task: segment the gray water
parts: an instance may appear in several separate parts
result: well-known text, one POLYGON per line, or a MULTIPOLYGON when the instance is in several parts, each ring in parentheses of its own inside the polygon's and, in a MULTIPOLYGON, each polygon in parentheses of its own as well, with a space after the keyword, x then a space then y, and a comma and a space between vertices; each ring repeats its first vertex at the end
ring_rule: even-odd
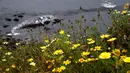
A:
MULTIPOLYGON (((11 28, 22 22, 27 19, 38 15, 51 14, 52 14, 60 18, 63 18, 66 25, 70 25, 69 24, 67 21, 67 20, 71 20, 72 21, 78 19, 79 19, 80 15, 79 8, 82 7, 82 8, 88 10, 82 12, 85 17, 86 18, 89 25, 93 25, 94 24, 90 21, 94 18, 97 17, 97 8, 101 8, 100 2, 101 3, 102 1, 100 0, 0 0, 0 30, 1 34, 5 34, 9 32, 10 32, 11 28), (21 20, 18 22, 10 21, 12 22, 6 21, 5 22, 5 18, 9 18, 13 19, 16 18, 12 16, 15 14, 19 14, 20 13, 25 13, 24 17, 19 19, 21 20), (9 27, 5 28, 3 28, 3 25, 9 25, 9 27)), ((122 9, 124 4, 128 2, 128 0, 106 0, 112 2, 117 5, 117 9, 120 10, 122 9)), ((22 38, 22 39, 26 37, 28 38, 30 34, 30 33, 26 32, 29 30, 27 29, 25 29, 20 31, 21 33, 21 35, 17 36, 13 36, 16 38, 22 38)), ((101 11, 102 14, 105 22, 107 23, 105 24, 110 24, 110 20, 109 22, 106 14, 107 12, 107 10, 105 9, 101 11)), ((60 27, 59 25, 56 25, 52 26, 48 26, 51 27, 51 31, 47 32, 48 33, 54 32, 58 30, 60 27)), ((32 34, 36 36, 39 31, 44 31, 42 27, 38 27, 34 29, 32 34)), ((100 30, 103 31, 103 30, 104 29, 100 30)), ((101 25, 100 26, 101 28, 101 25)))

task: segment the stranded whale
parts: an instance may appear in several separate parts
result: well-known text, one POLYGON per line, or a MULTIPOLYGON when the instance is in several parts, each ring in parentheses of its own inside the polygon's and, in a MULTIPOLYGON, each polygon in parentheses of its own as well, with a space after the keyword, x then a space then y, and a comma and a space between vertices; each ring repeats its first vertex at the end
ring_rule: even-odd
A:
POLYGON ((16 26, 15 26, 11 29, 11 33, 7 34, 8 35, 18 35, 21 33, 17 33, 16 30, 29 27, 35 27, 40 25, 44 26, 50 23, 55 24, 55 23, 59 23, 61 20, 56 17, 52 15, 44 15, 40 16, 37 16, 24 21, 24 22, 21 23, 16 26))

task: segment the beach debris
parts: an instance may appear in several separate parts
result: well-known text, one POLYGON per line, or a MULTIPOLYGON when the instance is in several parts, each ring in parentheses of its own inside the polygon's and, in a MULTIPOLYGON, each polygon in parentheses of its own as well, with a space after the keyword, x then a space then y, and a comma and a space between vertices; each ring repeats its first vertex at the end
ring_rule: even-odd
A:
POLYGON ((107 1, 102 1, 101 6, 107 8, 115 8, 117 6, 111 2, 107 1))

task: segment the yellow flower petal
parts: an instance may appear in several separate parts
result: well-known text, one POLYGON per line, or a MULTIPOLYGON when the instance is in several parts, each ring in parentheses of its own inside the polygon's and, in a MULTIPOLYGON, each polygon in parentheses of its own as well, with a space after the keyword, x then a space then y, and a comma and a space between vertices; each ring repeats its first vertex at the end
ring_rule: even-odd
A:
POLYGON ((89 52, 82 52, 81 55, 82 57, 85 56, 89 55, 91 53, 89 52))
POLYGON ((127 10, 123 10, 121 14, 126 14, 127 12, 127 10))
POLYGON ((33 58, 31 58, 26 61, 31 62, 33 61, 33 58))
POLYGON ((62 54, 63 52, 61 49, 60 50, 56 50, 54 53, 54 55, 62 54))
POLYGON ((116 40, 116 38, 112 38, 106 41, 111 42, 112 42, 116 40))
POLYGON ((60 35, 61 33, 61 35, 65 33, 65 31, 64 30, 60 30, 59 33, 60 35))
POLYGON ((67 65, 71 63, 71 61, 69 60, 65 60, 67 61, 63 61, 63 64, 67 65))
POLYGON ((16 66, 14 64, 10 67, 15 68, 16 68, 16 66))
POLYGON ((109 38, 110 35, 106 34, 103 34, 99 37, 103 39, 105 38, 109 38))
POLYGON ((7 68, 6 71, 9 71, 11 69, 7 68))
POLYGON ((125 57, 127 58, 123 59, 124 62, 129 63, 130 63, 130 57, 125 57))
POLYGON ((30 64, 31 66, 35 66, 37 64, 35 62, 31 62, 30 64))
POLYGON ((109 52, 102 52, 99 56, 100 59, 109 59, 111 57, 111 53, 109 52))

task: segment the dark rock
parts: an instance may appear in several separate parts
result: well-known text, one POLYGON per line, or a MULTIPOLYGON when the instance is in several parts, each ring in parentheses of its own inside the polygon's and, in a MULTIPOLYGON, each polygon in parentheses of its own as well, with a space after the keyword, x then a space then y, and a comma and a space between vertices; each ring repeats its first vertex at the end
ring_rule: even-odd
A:
POLYGON ((30 38, 25 38, 25 40, 28 40, 30 38))
POLYGON ((43 23, 48 25, 50 22, 51 21, 46 21, 43 23))
POLYGON ((54 20, 53 24, 60 23, 62 19, 54 19, 54 20))
POLYGON ((12 20, 18 22, 20 20, 18 18, 14 18, 14 20, 12 20))
POLYGON ((16 17, 18 15, 15 14, 12 16, 16 17))
POLYGON ((6 28, 10 25, 3 25, 4 28, 6 28))
POLYGON ((14 17, 23 18, 23 15, 26 13, 21 13, 19 14, 15 14, 13 15, 14 17))
POLYGON ((19 18, 23 18, 23 15, 18 15, 19 18))
POLYGON ((51 29, 49 27, 45 27, 43 28, 47 31, 51 29))
POLYGON ((10 18, 5 18, 6 21, 12 21, 12 19, 10 18))

